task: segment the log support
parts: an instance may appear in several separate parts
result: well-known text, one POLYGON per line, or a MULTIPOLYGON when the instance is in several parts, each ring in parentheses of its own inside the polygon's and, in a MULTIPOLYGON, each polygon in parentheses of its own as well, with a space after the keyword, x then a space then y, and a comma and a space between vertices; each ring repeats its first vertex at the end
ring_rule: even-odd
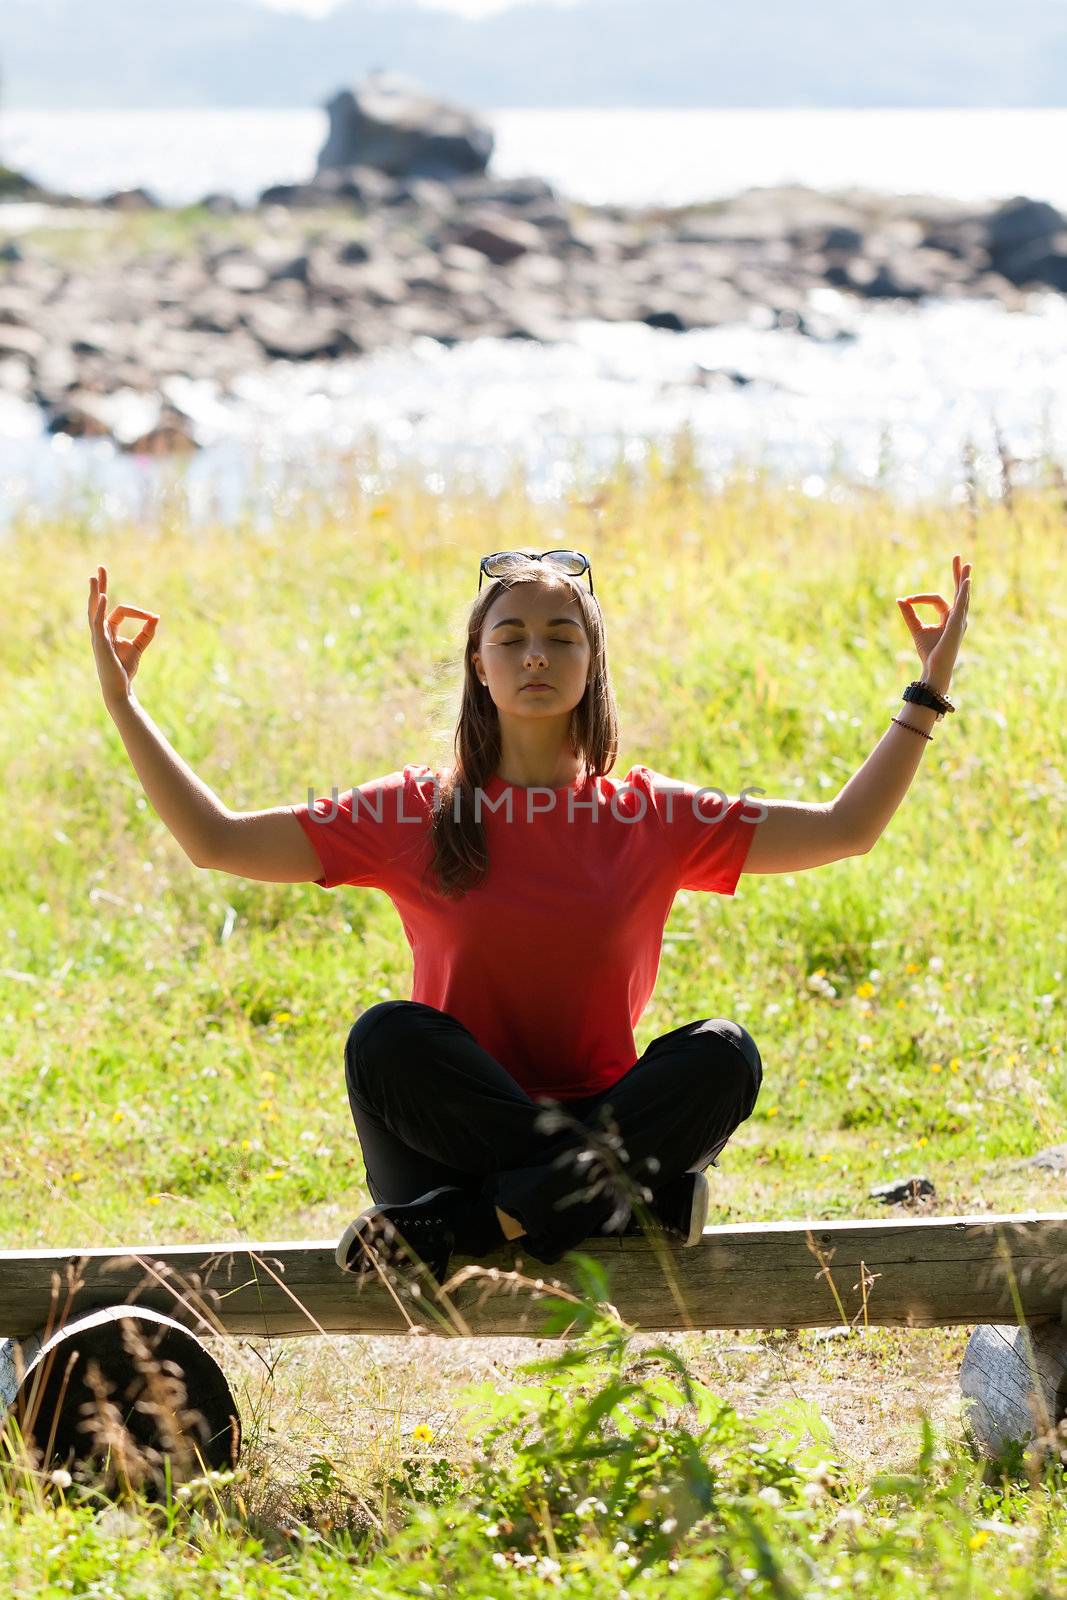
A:
POLYGON ((124 1304, 95 1309, 45 1337, 45 1331, 17 1340, 0 1341, 0 1414, 13 1444, 19 1435, 30 1463, 39 1472, 84 1465, 118 1485, 125 1479, 156 1499, 164 1489, 168 1472, 172 1485, 237 1463, 242 1433, 238 1410, 221 1367, 193 1332, 156 1310, 124 1304))

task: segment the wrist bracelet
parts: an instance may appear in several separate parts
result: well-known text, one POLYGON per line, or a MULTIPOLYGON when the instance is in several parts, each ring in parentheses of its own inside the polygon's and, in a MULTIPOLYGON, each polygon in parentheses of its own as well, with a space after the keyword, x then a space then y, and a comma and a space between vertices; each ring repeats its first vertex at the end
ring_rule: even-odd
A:
POLYGON ((912 725, 902 721, 898 717, 893 717, 891 721, 904 728, 917 734, 927 740, 932 740, 932 735, 912 725))

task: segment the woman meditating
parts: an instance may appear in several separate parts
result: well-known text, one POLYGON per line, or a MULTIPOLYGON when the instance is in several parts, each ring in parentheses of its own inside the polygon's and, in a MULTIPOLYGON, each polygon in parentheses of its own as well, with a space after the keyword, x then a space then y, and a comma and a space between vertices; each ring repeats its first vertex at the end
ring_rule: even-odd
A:
POLYGON ((107 569, 90 580, 89 623, 104 700, 151 803, 196 866, 259 880, 381 889, 398 910, 414 959, 412 998, 377 1002, 357 1016, 344 1048, 347 1091, 374 1204, 348 1225, 337 1247, 338 1265, 362 1278, 387 1266, 421 1264, 443 1282, 453 1253, 482 1257, 514 1238, 536 1259, 551 1264, 588 1237, 657 1228, 691 1246, 699 1242, 709 1206, 705 1171, 754 1107, 762 1079, 761 1051, 746 1028, 724 1016, 685 1020, 636 1053, 634 1030, 654 990, 665 922, 679 888, 733 895, 741 873, 793 873, 870 851, 910 786, 934 722, 954 708, 946 696, 967 618, 971 566, 954 557, 954 604, 933 593, 898 600, 923 666, 878 744, 834 800, 822 803, 728 796, 635 764, 623 778, 611 777, 619 736, 603 621, 588 560, 577 550, 499 552, 482 558, 477 597, 469 613, 453 764, 443 772, 416 763, 325 798, 265 811, 232 813, 186 766, 139 704, 130 684, 159 615, 120 604, 107 617, 107 569), (117 625, 125 617, 145 619, 135 640, 119 639, 117 625), (913 608, 923 601, 938 608, 939 622, 923 626, 913 608))

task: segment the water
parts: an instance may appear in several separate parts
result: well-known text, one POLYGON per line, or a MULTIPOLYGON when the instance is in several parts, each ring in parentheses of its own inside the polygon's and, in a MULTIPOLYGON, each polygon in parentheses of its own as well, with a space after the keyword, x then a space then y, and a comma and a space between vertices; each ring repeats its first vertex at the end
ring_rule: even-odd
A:
MULTIPOLYGON (((999 475, 998 433, 1023 466, 1045 450, 1067 459, 1067 300, 1035 293, 1026 312, 1010 313, 993 302, 934 302, 921 307, 861 303, 824 289, 818 302, 856 334, 851 342, 824 345, 750 324, 673 335, 634 324, 580 323, 559 346, 480 339, 448 350, 427 339, 356 362, 286 366, 248 375, 231 401, 194 378, 173 380, 169 397, 193 417, 205 447, 185 468, 130 459, 107 443, 47 438, 37 409, 0 394, 0 518, 95 493, 99 512, 148 512, 170 474, 183 472, 193 518, 230 517, 252 506, 266 519, 301 485, 326 487, 339 450, 358 448, 373 432, 383 472, 413 464, 437 488, 467 473, 493 487, 521 462, 533 495, 548 500, 621 451, 638 461, 647 444, 689 426, 702 464, 714 475, 740 460, 769 467, 813 496, 829 492, 836 475, 892 488, 904 499, 962 493, 964 451, 974 444, 982 486, 995 490, 999 475), (699 366, 739 370, 753 380, 743 387, 702 387, 692 381, 699 366)), ((538 111, 492 113, 499 141, 493 168, 501 174, 541 173, 570 194, 594 201, 683 201, 729 193, 751 184, 799 181, 818 188, 854 184, 897 192, 937 192, 978 201, 1022 191, 1067 205, 1067 171, 1057 157, 1067 131, 1067 111, 833 112, 538 111)), ((90 194, 141 183, 172 204, 222 190, 250 200, 267 184, 309 175, 326 126, 323 112, 8 113, 0 118, 3 158, 57 188, 90 194)))
MULTIPOLYGON (((521 462, 533 497, 551 501, 621 453, 639 462, 650 439, 669 440, 683 425, 691 428, 699 460, 713 477, 737 462, 766 466, 813 497, 833 492, 836 479, 891 488, 906 502, 934 493, 951 499, 963 493, 965 450, 975 445, 981 485, 995 493, 1000 472, 996 430, 1026 469, 1043 450, 1067 460, 1067 301, 1043 295, 1024 314, 973 301, 865 307, 826 289, 821 305, 853 326, 852 342, 817 344, 796 334, 739 325, 675 335, 638 324, 579 323, 568 342, 544 347, 523 341, 477 340, 447 349, 428 339, 357 361, 276 367, 247 377, 236 400, 222 401, 206 381, 174 380, 170 397, 194 417, 206 446, 184 471, 193 520, 232 516, 252 505, 264 519, 283 509, 288 494, 313 487, 328 495, 332 460, 373 436, 382 473, 414 464, 429 487, 439 490, 465 476, 495 488, 521 462), (744 387, 703 387, 691 381, 698 367, 737 369, 753 379, 744 387)), ((35 412, 10 401, 0 409, 0 504, 8 509, 66 502, 78 486, 98 491, 104 513, 149 511, 161 468, 123 455, 107 442, 44 438, 35 412)))
MULTIPOLYGON (((485 112, 498 140, 491 168, 501 176, 535 173, 556 184, 563 193, 594 203, 682 203, 730 194, 748 186, 798 182, 818 188, 857 186, 897 193, 934 193, 977 202, 1024 193, 1067 207, 1067 169, 1060 154, 1067 145, 1067 110, 536 110, 485 112)), ((220 190, 248 202, 271 183, 303 180, 313 172, 328 121, 322 109, 293 110, 0 112, 0 153, 5 161, 58 190, 91 196, 142 184, 170 204, 188 203, 220 190)))

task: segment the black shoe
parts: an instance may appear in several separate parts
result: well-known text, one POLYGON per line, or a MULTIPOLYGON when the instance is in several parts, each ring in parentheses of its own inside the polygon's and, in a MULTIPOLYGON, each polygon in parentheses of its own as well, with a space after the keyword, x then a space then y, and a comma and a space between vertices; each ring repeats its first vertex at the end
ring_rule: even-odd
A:
POLYGON ((420 1265, 427 1267, 438 1284, 446 1279, 449 1261, 471 1201, 467 1192, 457 1186, 443 1186, 407 1203, 374 1205, 363 1212, 347 1227, 336 1248, 335 1258, 340 1268, 364 1280, 378 1275, 375 1263, 384 1271, 400 1269, 404 1275, 417 1275, 420 1265))
MULTIPOLYGON (((685 1247, 693 1247, 700 1243, 708 1214, 710 1191, 705 1172, 686 1172, 655 1193, 648 1208, 653 1218, 670 1236, 680 1238, 685 1247)), ((635 1215, 622 1230, 620 1237, 642 1236, 645 1231, 635 1215)))

